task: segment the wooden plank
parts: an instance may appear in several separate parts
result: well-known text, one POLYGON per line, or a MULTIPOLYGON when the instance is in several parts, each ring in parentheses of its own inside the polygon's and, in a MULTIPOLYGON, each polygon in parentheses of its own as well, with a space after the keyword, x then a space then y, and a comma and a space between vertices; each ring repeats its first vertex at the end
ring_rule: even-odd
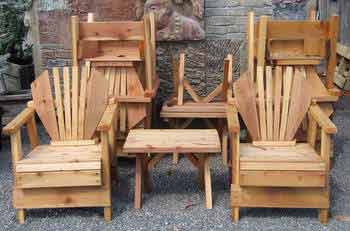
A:
POLYGON ((313 118, 324 131, 329 134, 335 134, 337 131, 337 129, 333 122, 325 115, 321 109, 317 104, 314 104, 310 106, 309 115, 311 115, 313 118))
POLYGON ((107 68, 108 71, 109 69, 109 73, 107 73, 107 79, 109 80, 109 84, 108 95, 109 97, 113 97, 114 96, 115 82, 115 76, 116 68, 107 68))
POLYGON ((63 68, 64 86, 64 106, 65 118, 66 136, 65 134, 66 140, 68 140, 72 139, 72 128, 71 109, 71 91, 70 82, 71 80, 69 71, 69 67, 65 67, 63 68))
POLYGON ((26 125, 27 129, 27 131, 29 139, 31 145, 31 149, 33 149, 38 146, 39 143, 37 129, 36 124, 36 120, 35 116, 32 116, 29 120, 26 125))
POLYGON ((339 29, 339 16, 330 16, 329 25, 329 34, 330 44, 329 51, 330 53, 328 58, 327 67, 327 71, 326 88, 329 89, 333 89, 334 85, 333 83, 335 70, 337 62, 336 52, 338 39, 339 29))
POLYGON ((266 106, 267 114, 266 112, 267 118, 267 139, 269 140, 273 140, 273 87, 272 70, 271 66, 267 66, 266 69, 266 106))
POLYGON ((294 162, 296 163, 288 162, 277 162, 273 163, 267 162, 240 162, 240 169, 242 170, 257 171, 324 171, 325 169, 325 163, 319 162, 306 162, 308 163, 300 162, 294 162))
POLYGON ((267 30, 268 16, 261 16, 259 22, 258 44, 257 53, 257 66, 260 67, 264 67, 265 63, 266 42, 267 30))
POLYGON ((305 69, 301 68, 295 68, 295 71, 293 85, 291 91, 291 96, 290 105, 285 138, 286 140, 290 140, 294 139, 294 137, 303 119, 304 119, 310 105, 311 100, 310 87, 306 82, 306 79, 302 76, 305 76, 305 69))
POLYGON ((212 209, 212 195, 211 178, 210 171, 209 160, 209 156, 207 155, 204 159, 204 173, 205 191, 205 200, 206 208, 208 209, 212 209))
POLYGON ((253 146, 262 147, 282 147, 295 146, 296 144, 296 140, 292 140, 294 141, 253 141, 252 144, 253 146))
POLYGON ((180 153, 214 153, 221 152, 220 140, 217 131, 213 129, 146 129, 148 130, 141 129, 136 129, 130 131, 124 145, 123 152, 136 154, 141 153, 171 153, 175 152, 180 153))
POLYGON ((183 86, 184 88, 192 98, 195 102, 202 102, 201 96, 200 98, 192 87, 188 80, 184 79, 183 82, 183 86))
POLYGON ((92 145, 97 144, 97 141, 95 140, 70 140, 68 141, 52 141, 51 140, 50 145, 55 146, 73 146, 80 145, 78 146, 85 145, 92 145))
POLYGON ((90 78, 87 84, 87 100, 86 113, 84 133, 84 139, 90 139, 94 133, 96 128, 99 123, 106 108, 107 104, 108 80, 104 77, 102 72, 97 69, 92 69, 90 78))
POLYGON ((177 104, 179 105, 183 105, 184 86, 184 75, 185 61, 185 57, 184 53, 181 53, 179 57, 179 65, 178 76, 179 80, 178 85, 178 100, 177 104))
MULTIPOLYGON (((123 67, 123 69, 120 69, 120 95, 122 96, 126 96, 127 94, 127 84, 126 71, 123 67)), ((125 132, 126 130, 127 116, 126 105, 121 104, 120 107, 120 118, 119 116, 120 124, 120 130, 121 132, 125 132)))
POLYGON ((114 93, 114 97, 116 97, 120 96, 121 88, 120 90, 121 82, 121 72, 119 68, 116 68, 115 71, 115 84, 114 93))
POLYGON ((56 208, 79 207, 94 207, 109 206, 111 205, 110 198, 110 193, 109 189, 93 186, 95 187, 75 187, 53 188, 42 188, 27 190, 15 189, 13 194, 14 196, 14 208, 56 208))
POLYGON ((260 130, 261 140, 267 140, 267 130, 266 119, 265 100, 265 96, 264 77, 264 67, 262 66, 258 66, 257 69, 257 80, 258 94, 259 116, 259 120, 260 130))
POLYGON ((286 132, 288 115, 289 108, 290 92, 291 90, 293 70, 292 67, 288 66, 285 70, 284 72, 283 81, 283 94, 282 109, 281 120, 280 133, 279 140, 284 140, 286 132))
POLYGON ((27 188, 39 188, 62 187, 67 187, 90 186, 98 186, 102 184, 101 175, 101 170, 85 170, 83 171, 68 171, 46 172, 41 172, 40 174, 36 173, 16 173, 15 177, 16 187, 24 189, 27 188))
POLYGON ((282 68, 281 66, 277 66, 275 70, 275 74, 274 79, 275 79, 274 86, 274 119, 274 124, 273 139, 275 140, 279 140, 280 122, 281 112, 281 108, 282 80, 282 68))
POLYGON ((88 77, 88 71, 89 73, 88 66, 87 68, 86 66, 82 68, 82 72, 81 76, 80 85, 79 105, 79 109, 78 130, 78 137, 79 139, 83 139, 84 135, 85 121, 86 113, 85 115, 86 105, 86 100, 87 96, 86 95, 88 77))
MULTIPOLYGON (((226 96, 225 97, 225 101, 226 100, 227 94, 228 85, 225 91, 223 88, 224 83, 222 83, 220 84, 211 92, 205 97, 201 99, 201 102, 204 102, 209 103, 210 102, 216 97, 223 92, 227 92, 223 94, 226 96)), ((227 83, 226 83, 227 85, 229 84, 227 83)))
POLYGON ((88 161, 90 162, 85 162, 65 163, 46 163, 32 164, 17 162, 16 167, 16 173, 33 172, 37 172, 58 171, 69 171, 90 170, 100 170, 101 168, 101 161, 88 161))
POLYGON ((240 171, 240 180, 241 178, 240 184, 243 186, 254 186, 275 187, 325 187, 325 180, 326 176, 324 171, 316 172, 318 171, 240 171))
POLYGON ((47 131, 52 140, 60 140, 58 129, 55 109, 53 97, 51 91, 49 76, 47 71, 45 71, 31 84, 32 94, 35 109, 39 117, 47 131))
POLYGON ((254 12, 249 12, 248 15, 248 27, 247 31, 248 41, 248 71, 252 81, 254 82, 254 37, 255 39, 254 32, 254 12))
POLYGON ((60 77, 59 70, 58 68, 54 68, 52 69, 54 82, 55 95, 55 99, 57 111, 58 125, 60 138, 61 140, 65 140, 65 126, 63 110, 62 97, 60 81, 60 77))
POLYGON ((87 41, 103 41, 103 40, 107 41, 134 40, 140 40, 138 41, 144 40, 145 36, 144 35, 144 24, 141 20, 140 22, 136 21, 112 21, 108 22, 80 22, 79 27, 79 39, 87 41))
POLYGON ((77 16, 72 16, 71 19, 71 33, 72 39, 71 37, 72 44, 71 42, 72 54, 72 62, 73 66, 78 66, 78 49, 79 31, 79 17, 77 16))
POLYGON ((142 158, 144 157, 138 156, 136 158, 135 177, 135 182, 134 201, 134 208, 139 209, 141 208, 142 204, 142 158))
POLYGON ((232 80, 232 72, 233 58, 231 54, 230 54, 225 58, 224 63, 224 74, 222 86, 222 92, 221 92, 223 99, 223 101, 227 101, 228 98, 232 98, 233 97, 232 92, 232 85, 233 87, 232 80))
MULTIPOLYGON (((127 96, 130 97, 142 97, 145 93, 141 83, 137 74, 134 68, 128 68, 126 69, 127 81, 127 96)), ((142 120, 146 117, 146 109, 145 104, 139 103, 135 103, 131 104, 127 104, 127 118, 128 128, 131 129, 134 127, 142 120)))
POLYGON ((155 48, 152 47, 152 43, 155 41, 152 41, 151 28, 150 19, 150 15, 146 14, 143 21, 144 23, 144 46, 145 64, 145 68, 146 76, 145 74, 146 80, 146 90, 152 90, 153 86, 152 87, 153 78, 155 78, 156 77, 152 75, 155 73, 153 62, 154 64, 154 57, 152 56, 156 55, 151 53, 155 52, 155 48))
POLYGON ((79 73, 78 66, 73 66, 72 69, 72 113, 72 139, 76 140, 77 138, 78 140, 78 120, 79 120, 78 116, 79 116, 78 112, 79 90, 79 73))
POLYGON ((254 85, 247 75, 244 75, 234 83, 234 92, 236 100, 237 108, 242 117, 243 120, 246 125, 249 132, 253 140, 259 140, 260 138, 259 123, 258 114, 256 106, 256 99, 254 85))
POLYGON ((231 201, 232 206, 243 207, 258 207, 281 208, 329 208, 329 194, 326 190, 318 188, 299 188, 267 187, 245 187, 241 188, 233 187, 231 189, 232 200, 231 201))

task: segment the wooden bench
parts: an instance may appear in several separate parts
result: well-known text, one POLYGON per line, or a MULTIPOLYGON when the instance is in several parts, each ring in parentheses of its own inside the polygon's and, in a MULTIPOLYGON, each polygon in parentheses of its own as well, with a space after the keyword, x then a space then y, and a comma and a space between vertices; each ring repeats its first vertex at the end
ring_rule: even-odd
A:
POLYGON ((199 177, 201 185, 205 187, 206 203, 206 208, 211 209, 212 207, 212 201, 211 182, 209 162, 209 154, 221 152, 220 140, 217 131, 214 129, 158 129, 138 129, 134 130, 131 130, 127 137, 126 141, 122 152, 136 154, 135 188, 135 208, 141 208, 141 200, 142 194, 141 190, 143 181, 146 190, 150 188, 150 183, 148 170, 157 159, 161 158, 167 153, 183 153, 200 170, 200 177, 199 177), (153 159, 148 157, 147 158, 147 153, 155 153, 153 159))

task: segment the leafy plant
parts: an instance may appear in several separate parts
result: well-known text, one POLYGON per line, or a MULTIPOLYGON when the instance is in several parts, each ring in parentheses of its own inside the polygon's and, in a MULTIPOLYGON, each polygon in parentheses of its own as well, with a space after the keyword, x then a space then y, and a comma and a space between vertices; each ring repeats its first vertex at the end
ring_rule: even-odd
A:
POLYGON ((8 0, 0 5, 0 54, 5 54, 9 52, 10 56, 7 61, 23 65, 32 63, 32 46, 26 44, 25 39, 27 34, 29 30, 29 26, 25 25, 24 18, 24 12, 31 7, 32 0, 8 0))

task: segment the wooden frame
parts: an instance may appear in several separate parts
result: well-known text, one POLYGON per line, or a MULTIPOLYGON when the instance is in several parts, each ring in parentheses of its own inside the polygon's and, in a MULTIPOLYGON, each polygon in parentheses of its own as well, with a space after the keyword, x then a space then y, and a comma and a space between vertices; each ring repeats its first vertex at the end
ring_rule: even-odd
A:
POLYGON ((84 207, 104 207, 104 217, 106 221, 111 221, 111 187, 110 154, 114 152, 115 147, 114 138, 114 121, 116 116, 117 104, 112 101, 109 105, 105 93, 107 82, 99 81, 99 87, 94 81, 98 78, 98 74, 94 69, 88 80, 86 67, 78 76, 78 67, 73 67, 71 72, 65 67, 61 70, 55 67, 52 71, 55 95, 55 102, 50 89, 49 73, 46 71, 32 83, 32 91, 33 99, 21 113, 3 129, 4 133, 10 135, 11 141, 12 161, 14 178, 13 193, 13 204, 17 212, 17 218, 20 223, 24 223, 26 209, 43 208, 84 207), (52 140, 51 145, 39 145, 35 119, 37 113, 52 140), (21 128, 26 125, 31 146, 31 150, 27 156, 23 155, 21 139, 21 128), (63 87, 64 93, 60 92, 63 87), (63 95, 65 102, 63 106, 63 95), (61 88, 62 81, 64 86, 61 88), (68 110, 69 114, 65 114, 68 110))
MULTIPOLYGON (((232 89, 232 83, 233 79, 232 75, 233 61, 233 57, 229 54, 224 61, 224 77, 222 82, 210 93, 206 96, 198 96, 188 80, 185 77, 185 53, 180 53, 178 58, 173 58, 173 84, 174 86, 173 93, 170 99, 163 104, 160 116, 161 117, 169 121, 171 127, 176 128, 181 128, 181 129, 189 127, 194 119, 202 119, 209 128, 217 128, 217 129, 221 135, 223 163, 227 165, 227 127, 225 123, 226 113, 225 108, 226 102, 233 100, 232 89), (189 94, 191 98, 190 100, 184 99, 185 91, 189 94), (216 120, 214 124, 212 120, 216 120)), ((178 163, 178 153, 173 153, 173 163, 178 163)))
POLYGON ((232 217, 233 222, 237 222, 239 218, 239 208, 244 207, 275 207, 298 208, 319 208, 319 220, 324 224, 328 222, 329 196, 329 178, 330 144, 331 136, 338 130, 314 99, 310 106, 311 96, 303 68, 296 66, 294 71, 290 66, 283 69, 278 65, 273 73, 268 65, 264 76, 264 70, 260 78, 265 78, 265 82, 258 79, 258 100, 256 96, 256 92, 253 79, 246 75, 242 75, 240 79, 235 82, 234 87, 235 100, 227 106, 227 120, 229 131, 231 154, 231 195, 232 217), (306 143, 295 143, 295 137, 296 131, 305 116, 307 116, 309 123, 306 143), (240 143, 239 135, 240 127, 238 116, 238 111, 246 125, 253 142, 249 143, 240 143), (315 146, 317 134, 317 127, 321 127, 321 145, 320 152, 317 152, 315 146), (260 102, 266 102, 266 107, 261 105, 260 102), (271 86, 275 87, 273 95, 271 86))
MULTIPOLYGON (((71 21, 72 41, 72 54, 73 66, 81 62, 85 62, 87 66, 102 69, 106 78, 109 79, 109 95, 114 97, 119 104, 118 119, 116 123, 119 133, 117 136, 121 143, 129 130, 135 127, 151 128, 153 101, 156 95, 160 82, 156 73, 156 54, 155 21, 153 13, 148 14, 140 21, 119 21, 95 22, 93 13, 88 13, 88 22, 80 22, 77 16, 73 16, 71 21)), ((118 155, 129 156, 124 153, 118 153, 118 155)))
POLYGON ((314 17, 312 11, 309 20, 300 21, 282 20, 268 20, 265 23, 266 17, 262 16, 258 23, 253 28, 253 23, 254 13, 250 12, 248 19, 248 38, 255 37, 255 41, 251 39, 248 42, 248 50, 250 53, 254 52, 254 56, 251 55, 248 58, 249 71, 251 72, 255 56, 257 60, 257 66, 263 66, 266 61, 275 65, 300 65, 307 66, 312 74, 307 73, 308 82, 313 86, 313 98, 319 102, 337 102, 340 91, 334 86, 333 82, 336 63, 336 46, 339 27, 339 20, 338 16, 331 16, 328 21, 317 21, 314 17), (325 60, 327 64, 326 84, 323 84, 313 67, 320 64, 321 60, 325 60), (316 74, 317 78, 313 75, 316 74))

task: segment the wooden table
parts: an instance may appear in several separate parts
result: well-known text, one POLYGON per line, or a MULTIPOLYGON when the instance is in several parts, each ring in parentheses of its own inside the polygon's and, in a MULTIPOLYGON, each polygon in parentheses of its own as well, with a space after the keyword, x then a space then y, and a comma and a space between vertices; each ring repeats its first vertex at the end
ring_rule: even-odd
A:
POLYGON ((135 188, 135 199, 134 197, 135 208, 141 208, 142 194, 142 184, 143 182, 146 190, 150 190, 150 183, 148 170, 156 160, 168 153, 183 153, 195 166, 199 168, 199 179, 202 187, 204 184, 206 200, 206 208, 211 209, 212 207, 212 199, 211 180, 209 162, 209 154, 221 152, 220 140, 217 131, 214 129, 136 129, 130 131, 125 142, 123 152, 136 154, 135 188), (146 153, 155 153, 154 158, 148 158, 146 153))

